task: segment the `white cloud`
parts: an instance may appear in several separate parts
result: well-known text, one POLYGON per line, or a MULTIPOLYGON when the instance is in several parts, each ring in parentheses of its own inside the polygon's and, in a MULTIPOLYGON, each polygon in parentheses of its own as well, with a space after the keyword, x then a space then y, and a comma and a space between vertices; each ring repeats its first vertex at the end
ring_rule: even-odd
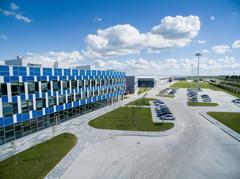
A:
POLYGON ((12 16, 16 14, 13 12, 11 12, 7 10, 0 9, 0 12, 5 16, 12 16))
POLYGON ((32 20, 27 17, 20 14, 16 14, 15 17, 17 20, 20 20, 27 23, 30 23, 32 20))
POLYGON ((16 4, 12 3, 10 5, 11 10, 8 10, 0 9, 0 13, 4 15, 5 16, 10 16, 14 17, 18 20, 28 23, 32 22, 32 21, 31 19, 27 17, 22 15, 22 14, 14 12, 14 11, 18 9, 18 6, 16 4))
POLYGON ((235 40, 233 44, 232 43, 232 48, 240 48, 240 40, 235 40))
POLYGON ((106 29, 102 30, 98 30, 96 35, 89 34, 85 39, 87 47, 85 52, 84 53, 86 56, 91 57, 97 58, 119 55, 134 53, 140 52, 139 51, 141 47, 142 49, 141 45, 145 39, 144 35, 139 32, 136 28, 128 24, 124 24, 126 25, 120 25, 112 26, 106 29))
MULTIPOLYGON (((96 60, 93 62, 94 66, 99 68, 106 69, 114 69, 121 70, 127 72, 127 75, 154 75, 158 76, 167 75, 191 75, 192 69, 192 64, 194 64, 194 68, 198 67, 197 66, 197 62, 195 58, 190 59, 186 58, 180 59, 171 59, 153 60, 149 60, 141 58, 136 59, 130 59, 125 61, 111 60, 96 60)), ((204 57, 201 58, 200 63, 200 75, 214 75, 227 74, 240 73, 240 61, 238 61, 233 57, 225 56, 224 58, 216 59, 211 59, 204 57)))
POLYGON ((204 40, 198 40, 197 43, 199 44, 203 44, 207 42, 204 40))
POLYGON ((210 19, 210 20, 214 21, 212 20, 215 20, 215 16, 211 16, 210 19))
POLYGON ((102 21, 102 18, 100 17, 96 17, 92 20, 95 22, 99 22, 102 21))
POLYGON ((3 34, 1 34, 1 38, 5 40, 7 40, 7 36, 3 34))
POLYGON ((210 51, 206 49, 202 50, 203 53, 209 53, 210 51))
POLYGON ((198 16, 193 16, 191 15, 186 17, 180 16, 172 17, 170 16, 164 17, 159 25, 153 27, 151 32, 154 34, 158 34, 168 39, 175 39, 192 38, 198 35, 200 28, 200 26, 201 24, 198 16))
POLYGON ((118 25, 112 26, 102 30, 103 29, 97 30, 96 35, 90 34, 85 38, 86 44, 86 48, 83 52, 86 57, 91 58, 106 58, 119 55, 134 54, 139 53, 143 49, 147 49, 148 52, 152 53, 152 52, 156 53, 163 49, 168 49, 172 48, 183 47, 187 45, 191 42, 194 37, 198 35, 200 28, 200 21, 198 17, 193 15, 185 17, 181 16, 171 17, 170 16, 163 18, 160 25, 153 27, 151 32, 142 33, 135 27, 129 24, 118 25))
POLYGON ((14 3, 10 3, 10 9, 13 10, 18 10, 20 8, 14 3))
MULTIPOLYGON (((91 64, 94 68, 99 69, 113 69, 127 72, 127 75, 160 75, 158 76, 167 75, 191 75, 192 69, 192 63, 196 69, 197 65, 197 61, 196 58, 184 58, 178 59, 170 58, 154 60, 139 58, 135 59, 123 60, 106 59, 86 60, 79 51, 65 52, 57 52, 51 51, 43 54, 31 53, 27 53, 24 59, 24 66, 28 63, 35 63, 50 67, 57 61, 59 62, 59 66, 64 68, 73 67, 78 65, 82 65, 91 64)), ((226 56, 222 58, 216 59, 210 59, 203 56, 200 61, 200 75, 212 75, 227 74, 240 73, 240 60, 238 60, 234 57, 226 56)))
POLYGON ((69 67, 77 65, 79 65, 84 59, 80 53, 79 51, 65 52, 57 52, 51 51, 43 54, 33 53, 27 53, 25 57, 24 58, 24 62, 26 66, 28 63, 32 63, 41 64, 44 66, 52 67, 53 64, 57 61, 59 62, 59 66, 62 67, 69 67))
POLYGON ((220 45, 212 47, 212 51, 217 54, 224 54, 228 52, 230 52, 230 47, 227 45, 220 45))

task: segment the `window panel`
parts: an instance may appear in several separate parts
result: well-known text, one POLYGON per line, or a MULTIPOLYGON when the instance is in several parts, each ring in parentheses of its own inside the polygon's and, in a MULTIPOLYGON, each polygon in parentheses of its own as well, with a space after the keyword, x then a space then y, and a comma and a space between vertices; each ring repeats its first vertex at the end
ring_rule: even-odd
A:
POLYGON ((6 117, 11 117, 13 114, 13 110, 12 103, 3 103, 3 116, 6 117))
POLYGON ((4 83, 0 85, 0 96, 5 95, 7 95, 7 85, 4 83))
POLYGON ((31 94, 35 93, 35 86, 34 82, 28 82, 28 93, 31 94))
POLYGON ((42 82, 41 86, 42 90, 42 92, 47 92, 48 90, 48 84, 45 80, 45 82, 42 82))
POLYGON ((11 86, 12 96, 15 96, 20 94, 20 90, 19 83, 11 83, 11 86))
POLYGON ((37 110, 44 108, 43 107, 43 102, 41 98, 37 98, 39 99, 36 99, 36 106, 37 110))
POLYGON ((29 110, 28 105, 28 101, 26 100, 22 101, 21 102, 22 113, 27 113, 29 110))

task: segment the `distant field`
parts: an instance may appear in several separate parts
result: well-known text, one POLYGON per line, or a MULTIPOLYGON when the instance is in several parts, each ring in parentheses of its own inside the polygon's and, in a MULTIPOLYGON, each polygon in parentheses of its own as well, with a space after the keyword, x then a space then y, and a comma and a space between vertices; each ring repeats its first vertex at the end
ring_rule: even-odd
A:
POLYGON ((32 147, 5 160, 0 162, 0 178, 3 179, 12 179, 12 178, 16 179, 20 178, 25 179, 25 178, 32 179, 44 178, 56 165, 73 147, 77 143, 77 138, 73 134, 65 133, 57 136, 51 139, 32 147))
POLYGON ((207 114, 219 121, 230 128, 239 133, 240 133, 240 113, 234 112, 208 112, 207 114))
POLYGON ((213 106, 211 107, 215 106, 218 106, 218 104, 216 103, 202 102, 187 102, 188 106, 213 106))
MULTIPOLYGON (((197 83, 195 82, 182 81, 178 81, 170 86, 173 88, 197 88, 197 83)), ((219 90, 220 89, 208 83, 200 83, 200 88, 204 88, 209 89, 219 90)))
POLYGON ((145 93, 146 92, 150 90, 152 88, 139 88, 138 93, 139 94, 145 93))
POLYGON ((89 125, 96 128, 105 129, 119 130, 138 131, 164 131, 169 129, 173 127, 175 123, 167 122, 166 122, 162 124, 155 124, 152 122, 152 118, 150 108, 146 108, 126 107, 121 107, 117 109, 97 118, 89 122, 89 125))
MULTIPOLYGON (((210 84, 205 82, 206 83, 200 83, 200 88, 210 89, 218 91, 222 91, 236 97, 240 98, 240 94, 236 94, 223 89, 210 84)), ((197 83, 195 82, 179 81, 178 81, 172 85, 170 86, 173 88, 197 88, 197 83)))

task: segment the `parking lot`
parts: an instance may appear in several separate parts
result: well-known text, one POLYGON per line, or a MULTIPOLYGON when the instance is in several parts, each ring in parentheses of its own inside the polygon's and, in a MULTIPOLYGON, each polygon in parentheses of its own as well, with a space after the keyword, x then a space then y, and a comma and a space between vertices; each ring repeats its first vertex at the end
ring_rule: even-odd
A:
POLYGON ((174 116, 166 104, 162 100, 156 99, 157 100, 150 101, 150 105, 152 116, 153 122, 156 123, 164 123, 164 121, 171 121, 175 120, 175 117, 174 116))
MULTIPOLYGON (((155 178, 165 178, 172 179, 181 178, 185 179, 220 178, 239 178, 240 174, 239 165, 240 167, 240 143, 204 118, 198 114, 201 112, 210 110, 206 107, 190 107, 186 105, 187 98, 186 89, 179 89, 175 98, 171 99, 157 97, 167 105, 176 118, 174 128, 167 132, 165 136, 163 131, 162 135, 148 136, 142 134, 148 134, 145 132, 137 135, 123 134, 119 135, 115 134, 113 138, 104 140, 89 146, 82 151, 73 163, 62 177, 63 178, 155 178)), ((210 108, 211 110, 218 111, 236 111, 240 112, 240 108, 231 102, 233 97, 220 91, 203 90, 203 92, 209 95, 213 101, 219 103, 219 106, 210 108)))

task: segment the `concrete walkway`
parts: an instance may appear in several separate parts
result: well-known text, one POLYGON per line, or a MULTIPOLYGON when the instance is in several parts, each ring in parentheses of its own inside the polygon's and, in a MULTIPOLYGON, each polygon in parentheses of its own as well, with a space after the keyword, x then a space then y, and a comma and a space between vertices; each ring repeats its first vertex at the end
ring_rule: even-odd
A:
MULTIPOLYGON (((239 142, 201 116, 198 112, 213 110, 222 110, 237 111, 236 106, 228 102, 230 98, 228 95, 217 92, 212 96, 220 105, 216 107, 207 108, 191 107, 186 106, 186 90, 179 89, 174 99, 165 99, 157 97, 165 102, 176 117, 174 128, 161 134, 156 132, 155 135, 144 135, 145 133, 139 133, 139 135, 127 135, 119 131, 123 135, 114 135, 111 137, 84 148, 68 169, 60 178, 66 179, 71 178, 71 179, 80 178, 88 179, 103 178, 140 179, 151 178, 156 179, 160 178, 175 179, 200 179, 204 178, 215 179, 223 178, 234 179, 239 179, 240 173, 239 167, 240 165, 240 142, 239 142)), ((107 130, 102 130, 106 135, 107 130)), ((115 130, 110 133, 114 134, 115 130)))
POLYGON ((240 134, 236 132, 230 128, 223 124, 207 114, 206 112, 202 112, 204 113, 200 113, 200 115, 207 119, 207 120, 218 127, 229 135, 234 138, 238 141, 240 142, 240 134))

